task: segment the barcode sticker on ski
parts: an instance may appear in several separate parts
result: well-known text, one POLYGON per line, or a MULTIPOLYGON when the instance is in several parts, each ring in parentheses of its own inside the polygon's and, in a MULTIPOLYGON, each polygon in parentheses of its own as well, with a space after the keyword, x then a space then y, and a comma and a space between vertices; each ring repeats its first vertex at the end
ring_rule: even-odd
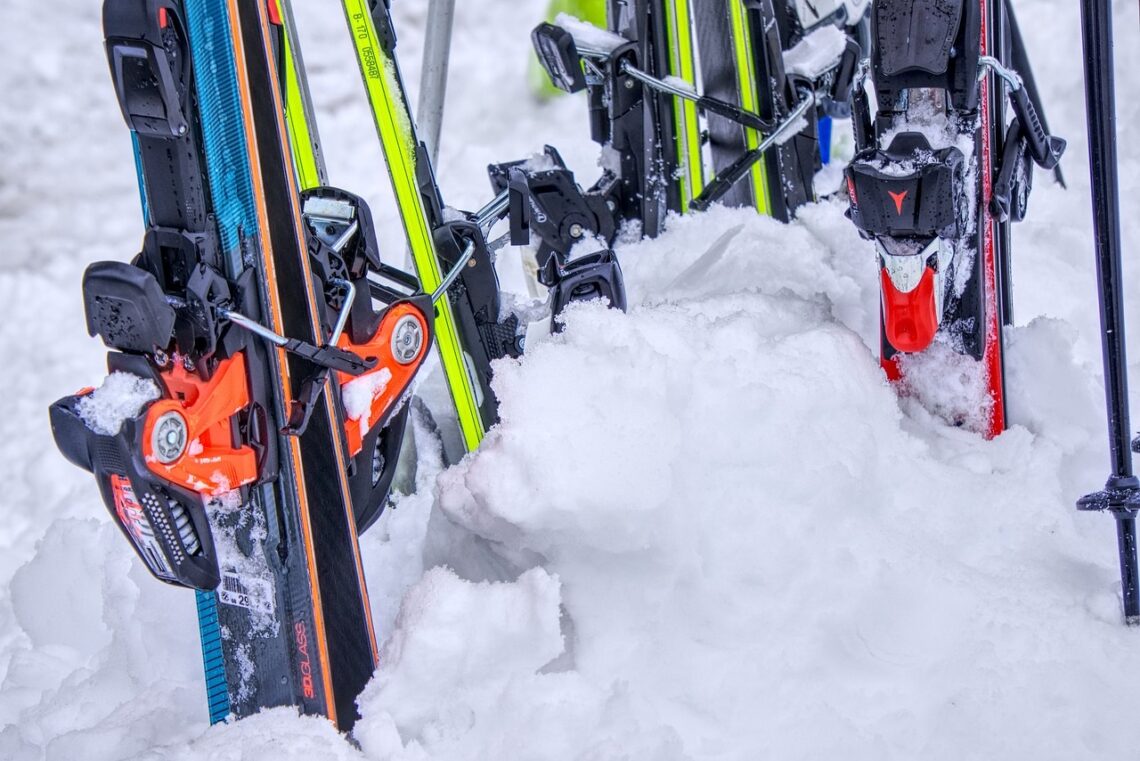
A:
POLYGON ((272 617, 275 612, 274 596, 271 582, 267 579, 259 577, 243 577, 231 571, 224 571, 221 584, 217 590, 219 599, 222 604, 243 608, 272 617))

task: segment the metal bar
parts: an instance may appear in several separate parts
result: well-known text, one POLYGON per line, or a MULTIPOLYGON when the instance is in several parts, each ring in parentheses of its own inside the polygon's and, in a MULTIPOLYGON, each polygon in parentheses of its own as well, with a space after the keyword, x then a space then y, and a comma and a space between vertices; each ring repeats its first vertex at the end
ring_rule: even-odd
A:
POLYGON ((238 326, 255 334, 263 338, 280 347, 286 347, 290 340, 282 336, 252 319, 238 312, 228 310, 220 309, 219 312, 221 316, 238 326))
POLYGON ((586 43, 582 43, 575 39, 575 48, 580 56, 601 60, 609 60, 612 56, 612 50, 608 50, 592 46, 586 43))
POLYGON ((734 184, 745 176, 752 166, 758 162, 768 150, 781 141, 787 132, 797 124, 810 107, 815 105, 816 99, 814 93, 802 89, 800 93, 801 100, 771 134, 762 141, 755 149, 749 150, 711 179, 700 194, 689 204, 692 209, 700 211, 705 210, 729 191, 734 184))
POLYGON ((991 70, 999 77, 1005 81, 1011 92, 1016 92, 1022 88, 1023 84, 1021 78, 1017 72, 1012 69, 1005 66, 995 57, 983 55, 979 57, 978 82, 985 76, 987 70, 991 70))
POLYGON ((1132 625, 1140 624, 1140 589, 1137 582, 1136 517, 1140 494, 1140 483, 1134 475, 1130 439, 1130 425, 1123 299, 1116 144, 1111 5, 1109 0, 1081 0, 1082 34, 1093 214, 1110 455, 1112 471, 1104 492, 1081 499, 1078 507, 1109 510, 1116 519, 1125 623, 1132 625))
POLYGON ((771 132, 777 125, 755 113, 725 102, 702 96, 692 89, 679 87, 645 72, 627 62, 623 62, 621 71, 653 90, 689 101, 701 108, 763 133, 771 132))
POLYGON ((345 279, 335 278, 330 282, 345 289, 345 302, 340 311, 331 336, 328 342, 329 345, 335 346, 338 342, 343 332, 352 309, 353 303, 355 299, 356 289, 353 283, 345 279))
POLYGON ((427 17, 418 106, 416 120, 433 165, 437 163, 447 83, 450 51, 455 10, 455 0, 430 0, 427 17))
POLYGON ((692 89, 679 87, 645 72, 632 65, 626 63, 621 67, 625 73, 646 85, 658 91, 696 103, 701 101, 700 96, 692 89))
POLYGON ((359 229, 359 222, 354 220, 351 224, 330 246, 333 251, 339 254, 347 243, 356 233, 359 229))
POLYGON ((502 218, 509 205, 509 190, 504 190, 497 195, 494 199, 477 212, 475 212, 473 221, 486 233, 495 222, 502 218))
POLYGON ((437 289, 432 294, 432 299, 433 303, 439 301, 459 276, 464 268, 475 253, 476 246, 474 241, 470 241, 459 259, 441 282, 437 289))

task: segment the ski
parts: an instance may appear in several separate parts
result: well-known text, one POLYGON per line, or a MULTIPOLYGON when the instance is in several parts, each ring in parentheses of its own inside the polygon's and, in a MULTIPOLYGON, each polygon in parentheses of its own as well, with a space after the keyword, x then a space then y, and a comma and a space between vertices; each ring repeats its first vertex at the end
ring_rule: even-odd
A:
MULTIPOLYGON (((612 210, 594 196, 588 202, 555 151, 549 151, 550 164, 526 172, 525 161, 493 166, 489 170, 495 197, 478 211, 444 217, 443 200, 426 147, 418 137, 396 55, 396 33, 386 1, 373 0, 341 0, 413 263, 423 287, 434 295, 437 344, 466 452, 477 448, 487 429, 497 421, 497 404, 491 386, 493 360, 520 356, 524 349, 526 325, 517 315, 501 310, 502 298, 494 263, 496 249, 506 241, 488 239, 494 224, 510 219, 510 243, 526 246, 534 235, 540 239, 540 251, 565 251, 600 230, 613 230, 612 210), (556 188, 557 193, 542 195, 540 188, 556 188)), ((572 300, 601 297, 624 309, 624 287, 616 258, 605 243, 573 261, 558 256, 540 265, 542 283, 550 288, 553 315, 572 300)))
MULTIPOLYGON (((665 145, 674 144, 675 168, 672 176, 676 178, 677 201, 670 203, 670 208, 685 213, 693 199, 704 189, 704 175, 700 116, 697 104, 691 100, 674 96, 670 107, 673 119, 669 127, 672 131, 672 140, 665 134, 665 145)), ((664 46, 667 59, 666 75, 695 91, 698 77, 692 0, 660 0, 664 10, 665 31, 664 46)))
POLYGON ((791 220, 800 205, 818 199, 814 178, 830 155, 830 117, 843 116, 855 66, 862 55, 861 32, 868 0, 823 0, 811 4, 802 0, 694 0, 701 77, 705 94, 758 117, 748 122, 727 113, 710 112, 708 116, 708 139, 711 163, 716 175, 695 207, 705 208, 716 200, 731 206, 749 206, 783 221, 791 220))
POLYGON ((468 247, 460 239, 469 235, 471 244, 484 250, 465 259, 459 288, 435 302, 435 334, 442 367, 456 412, 465 450, 473 452, 496 417, 494 398, 490 386, 490 362, 498 356, 517 356, 522 347, 523 333, 515 318, 499 320, 499 295, 497 277, 478 228, 467 227, 449 241, 442 234, 437 242, 436 232, 444 228, 442 202, 425 146, 418 139, 395 54, 396 35, 386 3, 373 0, 342 0, 342 6, 354 47, 412 260, 422 286, 429 292, 437 291, 468 247), (450 261, 435 246, 449 244, 450 261))
MULTIPOLYGON (((370 280, 368 286, 372 298, 386 304, 407 294, 421 292, 421 286, 416 278, 382 263, 370 210, 362 198, 328 187, 328 174, 323 157, 318 130, 296 30, 296 25, 289 0, 267 0, 275 36, 272 41, 279 65, 278 74, 298 191, 304 195, 339 196, 352 207, 351 214, 358 215, 370 280)), ((362 533, 377 520, 385 507, 408 422, 410 407, 402 404, 387 420, 386 425, 374 427, 374 435, 365 443, 374 463, 360 462, 359 467, 374 467, 378 473, 376 483, 365 489, 358 481, 354 496, 354 507, 358 532, 362 533)), ((335 228, 345 226, 335 221, 318 217, 335 228)))
POLYGON ((861 47, 854 38, 865 11, 865 3, 837 3, 820 17, 797 6, 761 0, 612 0, 606 31, 564 16, 534 30, 536 48, 552 81, 566 91, 588 90, 593 137, 612 158, 603 162, 609 169, 593 190, 607 189, 606 176, 613 176, 613 205, 622 223, 637 220, 647 236, 658 234, 667 213, 707 209, 713 202, 751 206, 787 221, 799 205, 815 199, 814 178, 827 154, 819 142, 833 115, 842 115, 861 47), (702 146, 706 136, 710 151, 707 163, 702 146))
POLYGON ((857 154, 846 173, 851 217, 864 236, 875 242, 879 261, 881 289, 881 363, 890 380, 904 383, 926 363, 957 356, 962 369, 979 379, 984 392, 965 409, 944 411, 955 421, 993 438, 1006 427, 1002 326, 1011 323, 1009 224, 1025 217, 1034 164, 1055 171, 1066 144, 1046 132, 1033 98, 1011 61, 1026 61, 1025 51, 1011 49, 1020 38, 1007 0, 879 0, 872 6, 870 60, 860 72, 852 97, 857 154), (868 76, 875 86, 875 112, 864 83, 868 76))
POLYGON ((99 262, 90 266, 82 283, 89 330, 111 348, 105 384, 57 401, 49 410, 56 442, 69 461, 94 473, 108 511, 148 569, 164 582, 197 590, 211 722, 285 704, 325 717, 347 731, 356 719, 355 699, 374 670, 378 658, 356 534, 383 508, 395 461, 385 461, 382 441, 431 345, 430 301, 413 279, 380 264, 370 213, 358 196, 325 186, 296 43, 286 25, 289 9, 274 0, 105 0, 103 20, 112 78, 135 145, 146 231, 141 252, 130 262, 99 262))

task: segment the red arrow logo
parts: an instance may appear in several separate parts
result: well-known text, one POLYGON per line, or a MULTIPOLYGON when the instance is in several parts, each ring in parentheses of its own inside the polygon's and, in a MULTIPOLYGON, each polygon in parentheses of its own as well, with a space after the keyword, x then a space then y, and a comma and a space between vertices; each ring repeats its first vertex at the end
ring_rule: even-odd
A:
POLYGON ((909 192, 909 190, 905 190, 899 193, 888 191, 888 193, 894 201, 896 206, 897 214, 901 216, 902 210, 902 204, 909 192))

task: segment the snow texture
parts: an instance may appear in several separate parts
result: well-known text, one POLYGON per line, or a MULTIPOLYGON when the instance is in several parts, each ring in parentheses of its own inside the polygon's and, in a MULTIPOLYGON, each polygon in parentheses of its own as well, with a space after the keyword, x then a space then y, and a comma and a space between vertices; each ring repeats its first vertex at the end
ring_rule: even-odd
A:
MULTIPOLYGON (((415 487, 361 539, 383 662, 365 693, 354 747, 323 721, 281 708, 232 724, 208 728, 192 595, 153 580, 106 515, 91 478, 57 455, 44 414, 48 403, 102 376, 104 348, 86 335, 78 285, 87 262, 131 257, 141 230, 130 142, 107 78, 97 2, 61 0, 55 15, 22 0, 0 4, 0 26, 14 32, 0 49, 0 87, 15 108, 0 110, 0 339, 11 378, 0 461, 0 758, 16 761, 395 759, 847 759, 875 761, 1002 759, 1127 761, 1137 757, 1140 727, 1125 711, 1140 702, 1140 633, 1121 627, 1113 521, 1073 510, 1074 500, 1107 477, 1077 5, 1059 0, 1023 0, 1016 4, 1054 130, 1070 140, 1064 192, 1039 171, 1028 222, 1014 228, 1015 326, 1006 333, 1011 430, 991 442, 946 421, 934 392, 968 390, 965 381, 896 394, 877 367, 878 291, 874 254, 832 201, 805 208, 791 226, 722 207, 677 220, 658 239, 618 245, 630 293, 628 316, 589 303, 568 309, 564 332, 531 341, 525 358, 495 367, 503 418, 478 453, 445 470, 441 450, 455 439, 441 414, 442 444, 414 414, 420 468, 415 487)), ((556 145, 585 187, 598 175, 581 97, 532 103, 523 73, 531 29, 546 9, 540 0, 459 3, 439 174, 449 204, 476 209, 489 198, 484 167, 556 145)), ((364 194, 374 207, 389 259, 398 263, 402 247, 342 18, 320 3, 295 3, 332 182, 364 194)), ((1122 226, 1126 252, 1140 243, 1140 93, 1127 73, 1140 70, 1135 2, 1116 1, 1122 226)), ((415 90, 426 0, 394 2, 405 80, 415 90)), ((1124 270, 1133 380, 1140 374, 1140 273, 1130 255, 1124 270)), ((447 395, 437 371, 418 387, 427 397, 447 395)), ((506 282, 513 277, 506 248, 497 263, 506 282)))
POLYGON ((146 404, 160 397, 160 390, 153 381, 125 372, 115 372, 107 376, 101 386, 80 398, 77 407, 78 414, 89 429, 101 435, 116 435, 125 420, 137 416, 146 404))
POLYGON ((663 78, 663 81, 669 85, 692 95, 693 97, 697 97, 698 93, 694 85, 686 80, 680 77, 670 75, 663 78))
POLYGON ((376 371, 368 373, 351 380, 342 387, 342 399, 347 417, 351 420, 358 421, 367 421, 370 415, 373 400, 383 394, 392 378, 391 372, 386 368, 382 368, 376 371))
POLYGON ((785 54, 785 66, 788 74, 802 76, 809 79, 816 79, 835 66, 839 61, 846 47, 847 35, 837 27, 827 24, 809 33, 785 54))
POLYGON ((579 48, 588 47, 606 53, 610 53, 628 42, 619 35, 565 13, 559 13, 556 17, 555 24, 570 33, 579 48))

